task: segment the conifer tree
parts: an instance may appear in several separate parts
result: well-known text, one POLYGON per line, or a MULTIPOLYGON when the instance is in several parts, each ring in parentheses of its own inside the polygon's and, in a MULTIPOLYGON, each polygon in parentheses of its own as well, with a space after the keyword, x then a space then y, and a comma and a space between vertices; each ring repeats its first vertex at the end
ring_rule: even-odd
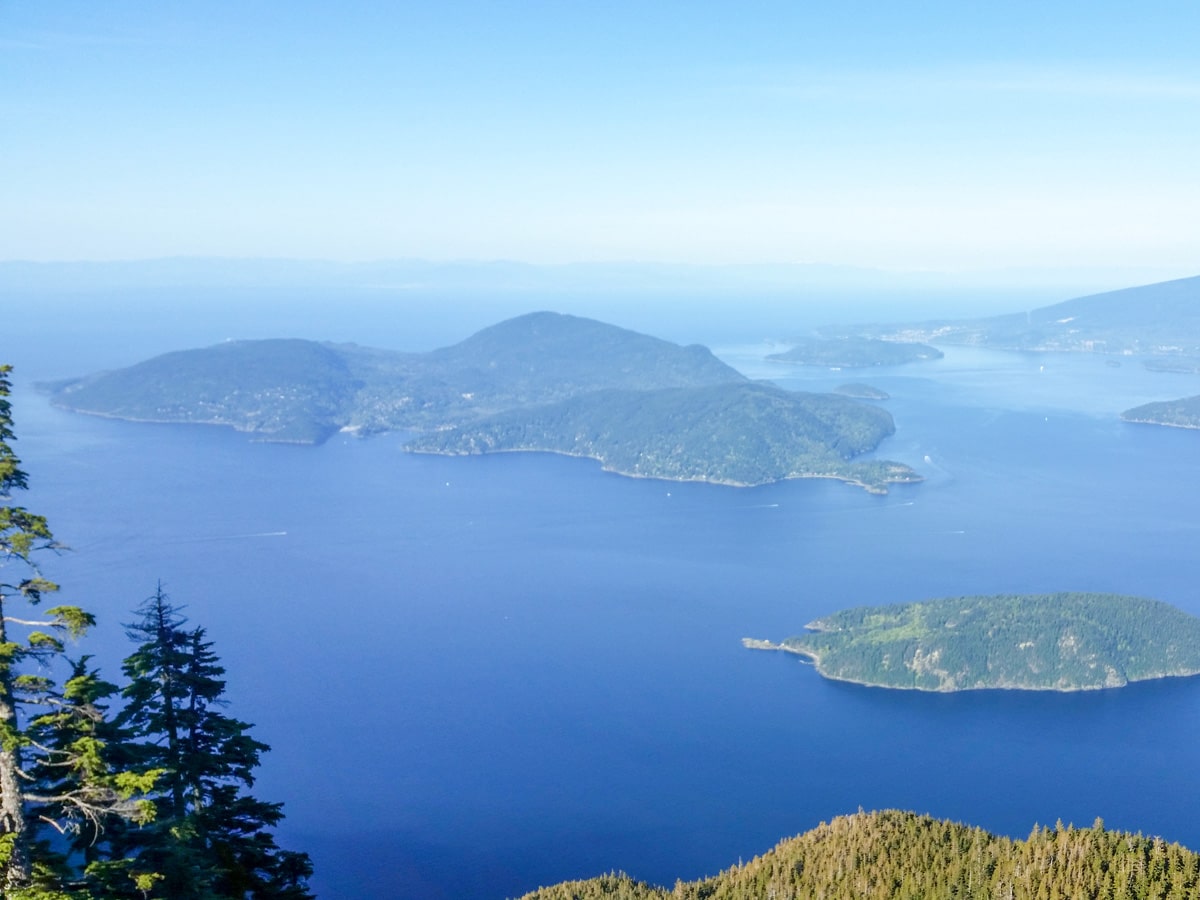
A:
POLYGON ((153 827, 144 831, 132 849, 134 871, 161 878, 148 896, 187 900, 191 898, 311 898, 306 883, 312 869, 307 855, 280 850, 270 830, 283 818, 281 804, 263 802, 249 795, 261 754, 270 748, 249 735, 251 725, 224 714, 225 674, 202 628, 187 628, 185 618, 170 603, 160 587, 141 607, 142 618, 128 629, 132 639, 142 642, 124 664, 126 707, 120 720, 141 737, 142 768, 163 770, 157 797, 158 817, 153 827))
POLYGON ((50 897, 62 876, 52 864, 67 861, 36 842, 36 825, 51 826, 63 835, 95 835, 113 818, 145 818, 153 809, 135 798, 155 777, 123 774, 111 767, 102 726, 103 712, 97 703, 107 691, 82 662, 63 690, 56 687, 51 674, 65 659, 65 637, 78 637, 95 622, 91 614, 76 606, 55 606, 36 618, 26 611, 58 588, 40 573, 35 555, 57 547, 46 519, 10 502, 12 491, 27 488, 27 477, 9 443, 15 439, 11 416, 9 366, 0 366, 0 895, 15 898, 32 889, 50 897))

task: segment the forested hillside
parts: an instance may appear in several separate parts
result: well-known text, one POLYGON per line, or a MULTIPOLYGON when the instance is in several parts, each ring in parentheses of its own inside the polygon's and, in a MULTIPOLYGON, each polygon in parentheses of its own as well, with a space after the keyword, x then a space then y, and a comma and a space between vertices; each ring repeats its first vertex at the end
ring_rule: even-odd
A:
POLYGON ((49 386, 58 405, 81 412, 139 421, 227 425, 274 442, 319 443, 339 429, 362 433, 401 429, 419 432, 408 449, 453 455, 508 450, 550 451, 599 459, 610 471, 639 476, 751 486, 793 477, 834 477, 882 493, 888 484, 921 480, 909 466, 883 461, 851 462, 895 431, 890 413, 843 397, 786 392, 766 384, 753 384, 700 345, 686 347, 588 319, 543 312, 529 314, 494 325, 453 346, 421 354, 292 340, 230 342, 209 348, 165 354, 130 367, 49 386))
POLYGON ((594 392, 535 409, 503 414, 458 429, 428 433, 413 440, 408 448, 423 452, 466 454, 506 451, 548 451, 598 459, 607 469, 628 475, 680 480, 699 480, 744 486, 797 477, 829 477, 860 484, 875 492, 885 492, 888 484, 921 480, 909 466, 878 460, 854 461, 895 431, 888 411, 839 396, 786 391, 767 384, 739 383, 713 386, 641 392, 616 391, 594 392))
POLYGON ((168 353, 126 368, 50 384, 55 405, 81 412, 140 421, 228 425, 267 440, 317 444, 339 428, 365 432, 448 427, 506 410, 559 401, 582 393, 604 389, 643 390, 745 381, 744 377, 700 345, 687 347, 589 319, 540 311, 502 322, 449 347, 425 353, 405 353, 358 346, 286 339, 227 342, 206 348, 168 353))
POLYGON ((1107 831, 1099 820, 1090 828, 1035 828, 1025 841, 996 836, 976 828, 906 812, 885 811, 844 816, 782 843, 769 852, 705 880, 677 883, 673 889, 657 887, 617 874, 543 888, 526 895, 523 900, 775 900, 932 900, 936 898, 999 898, 1015 900, 1075 900, 1081 898, 1192 900, 1200 895, 1200 854, 1160 839, 1107 831))
MULTIPOLYGON (((1032 351, 1084 351, 1194 359, 1200 352, 1200 276, 1090 295, 1031 310, 978 319, 952 319, 897 325, 878 325, 852 329, 854 333, 897 340, 934 341, 943 344, 973 344, 1001 349, 1032 351)), ((842 333, 845 329, 828 329, 827 333, 842 333)))

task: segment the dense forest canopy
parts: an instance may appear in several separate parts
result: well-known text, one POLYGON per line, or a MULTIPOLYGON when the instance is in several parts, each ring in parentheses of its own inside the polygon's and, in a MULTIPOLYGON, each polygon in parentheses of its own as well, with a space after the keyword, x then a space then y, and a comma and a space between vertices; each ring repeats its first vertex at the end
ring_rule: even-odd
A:
POLYGON ((906 812, 885 811, 841 817, 782 843, 767 853, 704 880, 677 883, 673 889, 657 887, 617 873, 543 888, 525 895, 522 900, 803 900, 927 900, 931 898, 1010 898, 1021 900, 1092 898, 1183 900, 1200 896, 1200 854, 1160 839, 1107 831, 1098 819, 1090 829, 1058 825, 1053 828, 1035 827, 1027 840, 1012 840, 972 827, 906 812))

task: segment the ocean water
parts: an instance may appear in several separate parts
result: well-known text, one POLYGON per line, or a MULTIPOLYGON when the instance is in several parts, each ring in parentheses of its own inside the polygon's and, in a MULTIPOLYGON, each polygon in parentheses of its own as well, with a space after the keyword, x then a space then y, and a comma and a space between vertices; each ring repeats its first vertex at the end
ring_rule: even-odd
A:
MULTIPOLYGON (((195 623, 206 625, 228 670, 230 709, 271 745, 255 793, 286 804, 280 843, 312 853, 322 897, 505 898, 554 881, 619 869, 660 884, 707 875, 841 813, 889 807, 919 810, 1018 836, 1057 820, 1144 832, 1200 848, 1200 679, 1170 680, 1086 694, 912 694, 826 682, 796 657, 743 650, 741 637, 786 638, 812 619, 845 606, 974 593, 1095 589, 1153 596, 1200 615, 1196 578, 1200 525, 1200 433, 1122 424, 1115 414, 1134 403, 1200 393, 1200 380, 1088 356, 1008 354, 949 347, 944 361, 861 373, 795 369, 771 364, 752 324, 714 348, 745 373, 804 390, 863 380, 886 390, 898 430, 877 453, 915 466, 928 480, 878 497, 832 481, 806 480, 750 489, 620 478, 585 460, 519 454, 457 459, 405 455, 402 435, 335 439, 317 448, 256 444, 226 429, 128 424, 60 412, 31 390, 30 379, 135 361, 170 331, 166 322, 119 344, 79 340, 5 346, 20 361, 13 413, 31 488, 20 500, 45 516, 72 550, 43 564, 69 601, 88 605, 102 621, 85 646, 112 675, 129 646, 120 626, 159 580, 195 623)), ((197 319, 173 347, 227 323, 197 319)))

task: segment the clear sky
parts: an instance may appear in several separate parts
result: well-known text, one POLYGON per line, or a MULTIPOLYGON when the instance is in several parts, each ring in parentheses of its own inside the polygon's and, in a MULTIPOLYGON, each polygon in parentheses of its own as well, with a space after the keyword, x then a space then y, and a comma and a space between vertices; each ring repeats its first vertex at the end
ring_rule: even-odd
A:
POLYGON ((0 4, 0 259, 99 260, 187 255, 236 257, 502 259, 544 262, 623 260, 700 263, 814 262, 899 269, 967 271, 1019 267, 1140 267, 1165 277, 1200 273, 1200 3, 1104 2, 741 2, 373 2, 113 0, 3 0, 0 4))

